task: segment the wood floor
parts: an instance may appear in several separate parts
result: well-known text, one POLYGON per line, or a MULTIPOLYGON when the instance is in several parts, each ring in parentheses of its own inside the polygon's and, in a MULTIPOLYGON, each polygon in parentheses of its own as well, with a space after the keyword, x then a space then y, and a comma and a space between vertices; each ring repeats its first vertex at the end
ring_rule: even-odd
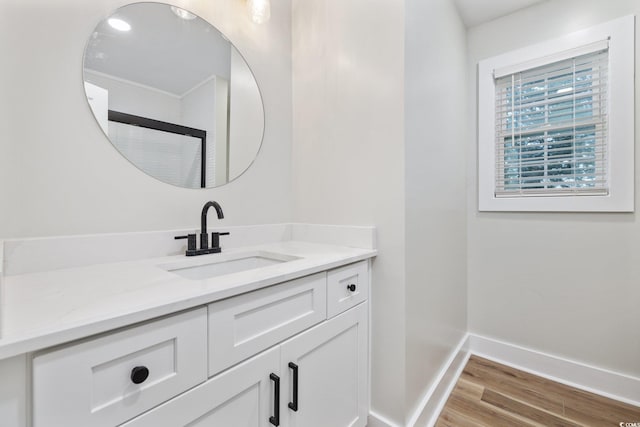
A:
POLYGON ((469 427, 473 426, 502 427, 560 426, 565 427, 585 426, 606 427, 617 427, 624 423, 637 423, 640 427, 640 408, 599 396, 520 371, 473 355, 469 361, 437 422, 435 427, 469 427))

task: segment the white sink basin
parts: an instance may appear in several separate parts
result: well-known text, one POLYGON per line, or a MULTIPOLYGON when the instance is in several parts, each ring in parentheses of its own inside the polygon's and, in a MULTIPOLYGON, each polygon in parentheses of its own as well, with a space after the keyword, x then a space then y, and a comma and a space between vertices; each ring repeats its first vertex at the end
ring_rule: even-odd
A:
POLYGON ((195 280, 201 280, 224 275, 267 267, 299 259, 298 257, 270 252, 257 251, 248 253, 204 255, 204 258, 196 260, 187 260, 170 264, 160 265, 159 267, 167 271, 188 279, 195 280))

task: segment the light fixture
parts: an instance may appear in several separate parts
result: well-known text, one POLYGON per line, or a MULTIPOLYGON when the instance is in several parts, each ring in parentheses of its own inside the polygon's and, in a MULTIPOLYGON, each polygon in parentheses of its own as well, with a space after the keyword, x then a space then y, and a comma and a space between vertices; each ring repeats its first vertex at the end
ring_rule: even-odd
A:
POLYGON ((255 23, 259 24, 267 22, 270 18, 270 0, 247 0, 247 5, 251 18, 255 23))
POLYGON ((176 15, 182 19, 187 20, 192 20, 198 17, 194 14, 186 10, 179 8, 175 6, 171 6, 171 9, 175 15, 176 15))
POLYGON ((557 94, 567 93, 573 91, 573 87, 566 87, 568 88, 564 88, 557 90, 557 94))
POLYGON ((113 28, 119 31, 126 32, 131 30, 131 25, 125 21, 121 19, 115 18, 109 18, 108 20, 108 24, 113 28))

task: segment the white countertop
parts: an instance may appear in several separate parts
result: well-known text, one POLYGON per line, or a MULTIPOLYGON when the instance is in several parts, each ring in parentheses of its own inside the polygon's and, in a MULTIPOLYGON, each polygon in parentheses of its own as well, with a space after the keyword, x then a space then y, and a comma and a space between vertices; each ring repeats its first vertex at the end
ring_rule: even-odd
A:
POLYGON ((286 241, 249 247, 225 250, 223 254, 206 255, 188 258, 183 255, 72 268, 4 277, 2 305, 2 333, 0 337, 0 359, 38 350, 194 307, 328 269, 370 258, 376 255, 376 250, 294 241, 286 241), (301 258, 266 267, 202 280, 186 279, 157 266, 175 263, 195 264, 252 251, 274 252, 301 258))

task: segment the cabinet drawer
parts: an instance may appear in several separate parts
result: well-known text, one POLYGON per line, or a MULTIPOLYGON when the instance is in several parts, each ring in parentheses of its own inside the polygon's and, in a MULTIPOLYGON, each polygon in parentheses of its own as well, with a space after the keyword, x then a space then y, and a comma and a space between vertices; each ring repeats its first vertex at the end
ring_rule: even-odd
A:
POLYGON ((120 424, 190 388, 206 380, 207 376, 206 319, 206 308, 201 308, 84 342, 37 355, 33 358, 33 427, 63 426, 68 427, 112 427, 120 424), (134 379, 134 367, 140 376, 134 379), (149 375, 144 379, 145 367, 149 375))
POLYGON ((209 305, 209 375, 211 376, 285 339, 326 319, 326 273, 323 272, 214 303, 209 305))
POLYGON ((357 263, 329 271, 327 278, 327 299, 328 303, 327 312, 327 317, 330 318, 368 299, 369 282, 368 275, 368 261, 362 261, 357 263))

